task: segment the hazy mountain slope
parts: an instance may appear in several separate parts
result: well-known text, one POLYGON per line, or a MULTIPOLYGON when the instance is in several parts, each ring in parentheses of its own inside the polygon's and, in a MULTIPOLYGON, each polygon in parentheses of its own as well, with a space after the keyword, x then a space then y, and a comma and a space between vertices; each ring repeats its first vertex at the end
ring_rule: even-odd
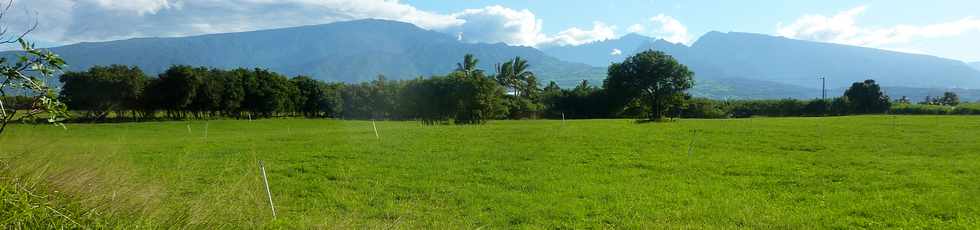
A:
POLYGON ((807 80, 822 76, 827 77, 832 85, 840 86, 865 79, 877 79, 882 85, 895 86, 936 88, 957 87, 980 88, 980 72, 967 66, 963 62, 924 55, 910 54, 860 47, 803 41, 763 35, 743 33, 726 33, 712 32, 705 35, 692 45, 690 54, 685 59, 695 62, 703 62, 707 65, 718 66, 722 71, 722 77, 741 77, 781 82, 799 85, 798 80, 807 80))
MULTIPOLYGON (((930 89, 920 88, 898 87, 885 87, 883 90, 893 99, 898 99, 903 96, 908 97, 911 101, 916 103, 919 102, 924 101, 925 97, 929 96, 934 97, 942 96, 946 92, 953 92, 957 94, 962 102, 980 102, 980 89, 930 89)), ((844 90, 843 88, 836 91, 836 92, 842 94, 844 90)))
POLYGON ((768 81, 807 87, 821 87, 817 77, 827 77, 829 86, 842 86, 869 78, 876 79, 881 85, 922 88, 980 88, 980 72, 960 61, 941 58, 926 55, 912 54, 852 46, 796 40, 759 34, 710 32, 704 35, 692 45, 675 44, 638 35, 631 35, 621 38, 577 46, 544 49, 546 53, 564 60, 581 62, 598 66, 608 66, 609 48, 637 45, 632 48, 621 48, 623 55, 614 60, 619 61, 624 57, 649 49, 660 50, 672 55, 696 72, 698 79, 750 79, 760 81, 768 81))
MULTIPOLYGON (((676 57, 693 70, 699 83, 692 93, 698 96, 717 98, 812 98, 819 95, 819 75, 829 78, 828 88, 834 89, 847 86, 852 82, 872 78, 886 86, 903 87, 901 93, 918 100, 917 95, 927 95, 944 88, 980 88, 980 72, 962 62, 934 57, 849 46, 802 41, 756 34, 710 32, 691 46, 671 43, 633 34, 621 38, 572 47, 551 47, 543 50, 499 44, 474 44, 458 42, 453 36, 422 29, 410 24, 383 20, 360 20, 346 22, 272 30, 172 38, 145 38, 116 41, 78 44, 51 48, 69 62, 71 70, 83 70, 95 65, 123 64, 139 66, 152 76, 175 64, 224 68, 253 67, 266 68, 292 76, 303 74, 330 81, 358 82, 371 80, 381 73, 392 79, 402 79, 449 73, 466 53, 473 53, 481 60, 480 67, 491 72, 493 65, 518 56, 528 59, 532 69, 544 83, 554 80, 564 87, 572 87, 582 80, 588 80, 598 85, 604 78, 609 63, 646 49, 662 50, 676 57), (623 55, 610 55, 613 49, 621 50, 623 55), (564 60, 548 56, 545 52, 558 56, 564 60)), ((12 56, 12 51, 1 55, 12 56)))
POLYGON ((978 70, 979 72, 980 70, 980 62, 971 62, 973 63, 968 64, 972 67, 978 70))
POLYGON ((70 65, 70 70, 83 70, 95 65, 122 64, 138 66, 150 74, 156 74, 175 64, 182 64, 223 68, 267 68, 290 76, 302 74, 324 80, 354 82, 372 80, 380 73, 392 79, 402 79, 449 73, 466 53, 471 53, 481 60, 480 67, 490 71, 494 64, 519 56, 529 60, 532 69, 543 78, 594 78, 597 70, 587 65, 562 61, 548 56, 535 48, 510 46, 503 44, 471 44, 459 42, 452 36, 419 28, 411 24, 384 20, 360 20, 320 25, 260 31, 171 38, 146 38, 94 43, 83 43, 51 49, 65 58, 70 65))
POLYGON ((605 67, 614 62, 620 62, 637 48, 643 45, 654 41, 655 39, 632 33, 620 38, 594 42, 577 46, 559 46, 542 48, 542 51, 549 55, 562 60, 587 64, 599 67, 605 67), (615 54, 613 50, 618 50, 621 54, 615 54))
POLYGON ((763 81, 748 79, 742 79, 733 78, 729 79, 698 79, 695 86, 690 92, 691 96, 718 99, 779 99, 786 98, 811 99, 820 97, 820 88, 810 88, 767 81, 763 81))

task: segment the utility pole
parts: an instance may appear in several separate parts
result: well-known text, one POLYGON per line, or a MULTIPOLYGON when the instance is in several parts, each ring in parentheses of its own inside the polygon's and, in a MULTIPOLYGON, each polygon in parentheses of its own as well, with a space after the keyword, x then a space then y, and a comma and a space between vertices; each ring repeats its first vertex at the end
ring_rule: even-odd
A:
POLYGON ((822 81, 822 100, 826 100, 826 78, 824 77, 820 77, 820 78, 822 81))

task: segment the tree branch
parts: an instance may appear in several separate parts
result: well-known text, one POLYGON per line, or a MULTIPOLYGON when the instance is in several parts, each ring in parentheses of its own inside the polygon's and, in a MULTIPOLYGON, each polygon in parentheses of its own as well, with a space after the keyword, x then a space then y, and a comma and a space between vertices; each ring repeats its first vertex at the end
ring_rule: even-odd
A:
POLYGON ((0 128, 0 134, 2 134, 5 129, 17 112, 16 108, 15 110, 14 110, 10 113, 0 119, 0 128))
MULTIPOLYGON (((16 43, 37 29, 39 25, 38 13, 36 11, 34 14, 34 21, 28 29, 22 33, 17 36, 8 38, 3 38, 7 33, 9 28, 7 27, 0 29, 0 45, 5 44, 11 44, 16 43)), ((4 7, 2 11, 0 11, 0 23, 1 25, 3 20, 7 15, 7 14, 13 5, 13 0, 8 0, 7 4, 4 7)))

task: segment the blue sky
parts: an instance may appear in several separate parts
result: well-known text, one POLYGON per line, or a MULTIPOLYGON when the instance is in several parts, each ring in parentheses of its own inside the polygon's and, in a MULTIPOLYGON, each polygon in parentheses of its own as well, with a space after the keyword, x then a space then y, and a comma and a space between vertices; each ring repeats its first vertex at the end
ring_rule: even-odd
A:
MULTIPOLYGON (((465 9, 482 7, 488 5, 500 5, 516 9, 528 9, 541 19, 544 33, 553 34, 571 27, 586 28, 597 20, 617 27, 617 34, 622 35, 631 24, 649 24, 649 18, 662 14, 672 17, 683 24, 694 39, 709 31, 736 31, 778 35, 779 24, 788 25, 807 15, 820 15, 831 17, 845 11, 861 7, 866 9, 854 18, 857 27, 872 29, 886 29, 901 26, 925 26, 953 22, 969 18, 980 19, 980 0, 945 0, 931 1, 909 0, 867 1, 839 0, 805 1, 756 0, 750 1, 723 1, 635 0, 600 1, 574 0, 563 1, 475 0, 451 1, 408 0, 403 2, 420 8, 444 13, 455 12, 465 9)), ((930 54, 968 61, 980 61, 980 29, 980 25, 973 25, 973 29, 966 29, 960 34, 944 36, 924 36, 905 42, 897 42, 879 45, 862 45, 872 47, 930 54)))
POLYGON ((630 25, 662 13, 676 18, 690 27, 693 32, 700 34, 711 30, 773 33, 778 22, 789 23, 806 14, 833 15, 842 11, 860 6, 869 6, 867 12, 860 17, 860 24, 869 26, 882 27, 904 24, 916 25, 958 20, 969 16, 980 17, 980 1, 970 0, 947 0, 929 1, 915 0, 867 1, 838 0, 810 1, 784 1, 766 0, 736 1, 732 0, 720 1, 636 0, 598 1, 578 0, 557 1, 481 0, 441 1, 423 0, 407 0, 402 2, 424 9, 444 13, 450 13, 471 8, 478 8, 490 5, 499 5, 516 9, 527 9, 535 13, 546 25, 545 32, 554 33, 566 28, 588 26, 593 21, 602 21, 617 25, 630 25))
POLYGON ((152 36, 181 36, 278 28, 368 18, 390 19, 412 23, 424 28, 451 34, 470 42, 495 42, 538 47, 579 44, 616 37, 632 32, 689 44, 708 31, 731 31, 761 33, 814 41, 829 42, 927 54, 967 61, 980 61, 980 11, 980 0, 948 0, 928 1, 894 0, 845 1, 841 0, 807 1, 704 1, 636 0, 600 1, 570 0, 563 1, 471 0, 444 1, 424 0, 387 1, 383 0, 50 0, 14 0, 14 9, 5 22, 14 30, 36 18, 41 27, 30 38, 45 46, 152 36))

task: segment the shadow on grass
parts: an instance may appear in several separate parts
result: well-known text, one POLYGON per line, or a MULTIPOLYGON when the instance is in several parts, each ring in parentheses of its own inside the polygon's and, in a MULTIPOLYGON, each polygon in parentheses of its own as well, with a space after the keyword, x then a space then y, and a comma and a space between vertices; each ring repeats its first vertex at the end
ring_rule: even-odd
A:
POLYGON ((675 122, 679 120, 678 118, 664 118, 660 119, 638 119, 634 121, 634 123, 639 124, 658 123, 668 123, 675 122))

